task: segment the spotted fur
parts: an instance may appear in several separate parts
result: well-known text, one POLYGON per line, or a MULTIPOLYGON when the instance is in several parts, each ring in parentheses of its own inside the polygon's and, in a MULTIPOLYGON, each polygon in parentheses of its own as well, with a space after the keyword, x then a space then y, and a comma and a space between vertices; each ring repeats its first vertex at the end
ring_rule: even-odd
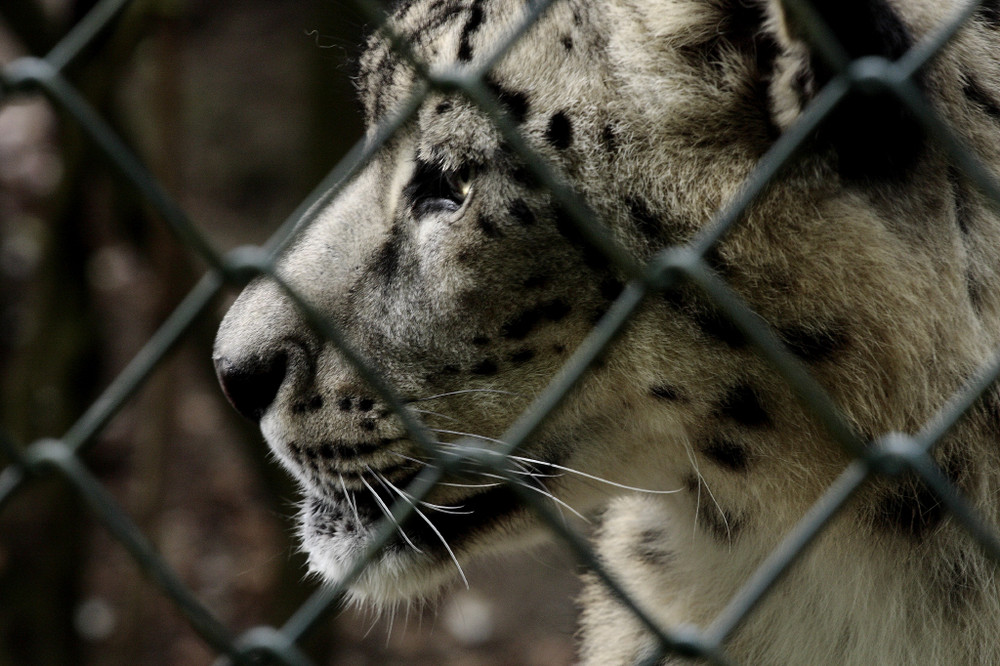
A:
MULTIPOLYGON (((623 288, 624 279, 546 191, 482 110, 458 93, 431 92, 415 116, 302 234, 280 262, 280 273, 395 387, 446 448, 464 436, 488 450, 555 375, 623 288)), ((870 441, 890 432, 916 433, 1000 346, 1000 218, 952 160, 888 94, 852 92, 708 257, 713 268, 741 295, 828 392, 855 431, 870 441)), ((666 626, 707 625, 850 461, 718 308, 692 287, 683 285, 647 300, 618 341, 513 461, 527 486, 583 513, 604 507, 594 542, 600 559, 647 612, 666 626), (627 492, 621 485, 674 493, 627 492)), ((733 197, 778 135, 792 125, 836 72, 805 43, 806 28, 772 0, 558 0, 484 79, 503 113, 638 260, 691 238, 733 197)), ((728 641, 725 649, 740 664, 1000 664, 1000 600, 995 569, 921 480, 905 476, 870 480, 728 641)), ((275 283, 259 279, 244 291, 221 325, 214 358, 224 387, 238 409, 257 420, 274 453, 303 487, 302 538, 313 571, 335 582, 370 543, 376 521, 428 461, 394 415, 334 346, 312 330, 275 283)), ((434 594, 468 559, 545 533, 512 490, 472 471, 440 489, 351 587, 353 597, 378 603, 434 594)), ((915 78, 918 89, 995 176, 1000 176, 1000 33, 996 2, 983 2, 963 31, 915 78)), ((388 24, 432 68, 476 66, 487 59, 525 13, 524 0, 411 0, 398 8, 388 24)), ((959 8, 958 0, 816 0, 816 10, 842 40, 848 56, 898 58, 959 8)), ((942 470, 990 524, 997 524, 999 403, 991 393, 977 405, 933 452, 942 470)), ((582 602, 581 657, 587 664, 632 664, 656 652, 651 636, 596 578, 588 578, 582 602)), ((409 97, 417 75, 380 32, 360 60, 359 91, 371 133, 409 97)))

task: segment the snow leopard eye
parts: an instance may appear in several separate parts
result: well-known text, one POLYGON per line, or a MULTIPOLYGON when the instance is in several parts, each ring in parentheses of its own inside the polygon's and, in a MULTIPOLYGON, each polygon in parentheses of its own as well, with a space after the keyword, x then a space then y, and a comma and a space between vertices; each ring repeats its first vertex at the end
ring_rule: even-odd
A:
POLYGON ((444 171, 434 164, 419 162, 411 180, 402 193, 407 200, 414 217, 419 218, 435 213, 457 211, 463 204, 471 192, 474 169, 467 165, 453 171, 444 171))

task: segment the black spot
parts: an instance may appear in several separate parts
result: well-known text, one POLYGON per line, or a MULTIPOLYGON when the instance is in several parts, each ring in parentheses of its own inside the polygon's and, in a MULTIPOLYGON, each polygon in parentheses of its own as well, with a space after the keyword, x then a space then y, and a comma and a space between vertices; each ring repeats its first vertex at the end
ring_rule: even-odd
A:
POLYGON ((490 338, 485 336, 477 336, 472 339, 473 344, 480 346, 484 346, 490 344, 490 338))
POLYGON ((1000 121, 1000 104, 989 96, 977 81, 967 74, 965 75, 966 82, 963 88, 963 92, 967 99, 992 118, 996 120, 1000 121))
POLYGON ((378 250, 374 254, 369 266, 370 270, 380 277, 387 285, 393 282, 399 267, 403 236, 402 228, 398 225, 394 225, 389 235, 378 250))
POLYGON ((879 492, 875 504, 873 517, 876 528, 887 532, 904 536, 919 541, 925 537, 942 522, 946 514, 945 508, 939 499, 923 481, 912 476, 893 487, 879 492))
POLYGON ((567 303, 558 299, 554 299, 531 308, 520 313, 502 326, 502 334, 505 338, 518 340, 522 339, 544 319, 554 322, 558 322, 570 312, 571 308, 567 303))
MULTIPOLYGON (((385 444, 388 440, 383 439, 378 442, 360 442, 354 443, 352 447, 355 455, 363 456, 364 455, 370 455, 378 452, 384 448, 385 444)), ((365 420, 361 425, 364 430, 374 430, 375 424, 370 420, 365 420)))
POLYGON ((669 537, 665 531, 653 528, 642 531, 632 545, 632 552, 637 560, 657 569, 661 569, 671 563, 675 555, 666 545, 669 541, 669 537))
POLYGON ((691 319, 704 334, 721 342, 734 349, 744 348, 748 342, 742 332, 726 314, 710 306, 705 306, 690 314, 691 319))
POLYGON ((659 384, 650 388, 650 393, 655 397, 662 400, 671 401, 679 401, 683 400, 683 395, 677 387, 667 384, 659 384))
POLYGON ((574 45, 572 37, 568 35, 564 35, 560 40, 562 45, 567 51, 571 51, 574 45))
POLYGON ((529 189, 537 189, 541 187, 541 183, 532 171, 525 164, 521 164, 510 170, 510 178, 515 182, 529 189))
POLYGON ((567 352, 565 345, 560 344, 556 344, 552 346, 552 350, 555 354, 559 355, 563 355, 567 352))
POLYGON ((535 357, 536 353, 533 349, 525 348, 514 352, 509 358, 510 362, 517 364, 522 364, 531 360, 535 357))
POLYGON ((612 153, 616 152, 618 148, 618 139, 614 127, 610 124, 606 124, 602 131, 601 138, 606 151, 612 153))
POLYGON ((558 299, 554 299, 541 304, 542 315, 550 321, 557 322, 563 319, 569 313, 571 309, 570 305, 563 301, 558 299))
POLYGON ((538 324, 541 319, 541 312, 536 308, 532 308, 519 314, 502 326, 502 334, 505 338, 517 340, 523 339, 538 324))
POLYGON ((745 472, 749 467, 750 458, 745 447, 729 438, 713 438, 701 447, 701 452, 712 461, 720 466, 735 472, 745 472))
POLYGON ((453 106, 451 101, 445 101, 438 104, 435 108, 435 113, 439 115, 447 112, 451 110, 453 106))
POLYGON ((457 365, 451 364, 446 364, 440 369, 441 374, 448 375, 455 375, 460 373, 460 369, 457 365))
POLYGON ((557 232, 561 235, 574 246, 585 246, 585 240, 578 226, 566 210, 561 207, 557 207, 554 211, 554 219, 557 232))
POLYGON ((693 288, 682 284, 666 290, 662 293, 661 297, 666 304, 683 316, 691 320, 694 325, 706 336, 721 342, 734 349, 742 349, 747 343, 746 338, 733 321, 723 312, 701 298, 693 288))
POLYGON ((336 452, 334 446, 329 442, 325 442, 320 445, 319 450, 319 455, 323 458, 327 460, 333 460, 336 456, 336 452))
POLYGON ((792 325, 778 330, 778 334, 790 351, 807 363, 815 363, 829 359, 836 353, 847 346, 847 338, 841 327, 835 327, 823 329, 816 329, 804 326, 792 325))
POLYGON ((532 289, 545 287, 549 282, 549 276, 545 275, 535 275, 526 279, 523 284, 523 287, 527 289, 532 289))
POLYGON ((370 419, 366 419, 361 422, 360 426, 363 430, 368 431, 374 431, 376 427, 375 421, 370 419))
POLYGON ((610 308, 610 304, 607 304, 594 307, 588 316, 588 320, 592 326, 596 326, 605 316, 610 308))
POLYGON ((508 211, 510 216, 520 224, 524 226, 529 226, 536 223, 536 217, 524 200, 520 199, 515 199, 509 206, 508 211))
POLYGON ((530 106, 530 101, 527 95, 522 92, 515 92, 507 90, 492 77, 487 77, 485 83, 492 93, 516 123, 523 123, 527 116, 530 106))
POLYGON ((484 214, 476 215, 476 223, 478 228, 482 231, 484 235, 490 238, 497 238, 502 235, 494 221, 488 216, 484 214))
POLYGON ((466 62, 472 60, 472 53, 471 38, 482 24, 483 18, 483 12, 481 4, 481 0, 476 0, 473 4, 465 24, 462 30, 457 56, 459 61, 466 62))
POLYGON ((293 413, 300 414, 321 409, 324 403, 322 397, 317 394, 312 396, 307 400, 294 403, 292 407, 293 413))
POLYGON ((993 28, 1000 28, 1000 0, 983 0, 979 5, 975 14, 993 28))
POLYGON ((560 150, 565 150, 572 144, 573 138, 573 133, 571 120, 564 111, 559 111, 551 116, 546 133, 546 138, 551 145, 560 150))
POLYGON ((349 411, 352 406, 352 401, 350 397, 343 397, 338 402, 338 408, 342 411, 349 411))
POLYGON ((971 305, 976 311, 981 313, 984 308, 984 301, 986 290, 980 280, 976 279, 971 273, 966 273, 966 285, 971 305))
POLYGON ((699 478, 692 475, 685 478, 685 485, 688 491, 698 497, 696 518, 699 526, 721 542, 729 544, 736 540, 744 526, 744 521, 740 519, 732 512, 718 506, 716 502, 712 501, 712 497, 707 488, 699 478))
POLYGON ((972 204, 970 198, 970 194, 963 175, 961 171, 953 165, 949 165, 947 172, 948 181, 951 187, 952 195, 954 203, 956 222, 963 234, 968 234, 970 230, 970 222, 973 212, 972 204))
POLYGON ((642 235, 655 243, 659 243, 662 238, 663 225, 660 219, 651 212, 645 202, 639 199, 630 197, 626 202, 629 210, 630 215, 637 228, 642 235))
MULTIPOLYGON (((918 541, 927 536, 947 518, 948 512, 945 506, 929 487, 915 473, 907 472, 899 479, 884 480, 875 489, 874 520, 876 528, 918 541)), ((956 455, 950 455, 938 461, 939 469, 949 482, 961 493, 972 477, 968 462, 956 455)))
POLYGON ((742 425, 749 427, 760 427, 769 425, 772 421, 763 407, 757 394, 752 387, 746 384, 741 384, 732 388, 723 399, 718 407, 718 413, 723 417, 731 419, 742 425))
POLYGON ((364 398, 358 401, 358 407, 359 411, 366 412, 370 411, 374 406, 374 401, 370 398, 364 398))
POLYGON ((586 239, 576 223, 565 209, 560 206, 556 206, 553 215, 557 232, 561 235, 572 245, 581 251, 584 264, 589 268, 595 271, 602 271, 608 269, 609 265, 608 259, 600 250, 586 239))
POLYGON ((600 291, 602 298, 608 301, 612 301, 618 298, 624 288, 624 284, 616 278, 612 277, 605 277, 600 284, 600 291))
POLYGON ((495 375, 498 371, 498 366, 492 359, 484 359, 471 368, 471 372, 476 375, 487 376, 495 375))

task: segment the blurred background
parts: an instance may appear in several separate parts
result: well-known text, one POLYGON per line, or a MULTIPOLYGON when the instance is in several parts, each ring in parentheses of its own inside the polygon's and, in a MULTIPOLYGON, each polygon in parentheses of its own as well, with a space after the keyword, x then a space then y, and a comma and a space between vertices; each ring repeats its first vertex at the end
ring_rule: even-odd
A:
MULTIPOLYGON (((126 141, 218 249, 266 240, 361 133, 350 78, 359 43, 371 28, 345 2, 329 0, 134 0, 121 18, 74 62, 65 75, 126 141)), ((44 437, 59 437, 144 344, 205 270, 61 110, 38 96, 0 97, 0 429, 23 445, 44 437)), ((259 433, 224 404, 209 361, 214 330, 235 294, 231 289, 191 331, 90 447, 85 462, 202 602, 236 635, 259 624, 281 625, 313 589, 292 539, 295 489, 269 457, 259 433)), ((62 480, 54 477, 26 484, 0 514, 0 665, 212 664, 216 657, 62 480)), ((455 589, 433 606, 399 611, 393 621, 339 608, 311 634, 303 648, 319 664, 568 664, 572 658, 577 565, 556 547, 492 561, 467 569, 471 590, 455 589)), ((42 55, 95 4, 92 0, 3 0, 0 4, 0 67, 25 55, 42 55)))

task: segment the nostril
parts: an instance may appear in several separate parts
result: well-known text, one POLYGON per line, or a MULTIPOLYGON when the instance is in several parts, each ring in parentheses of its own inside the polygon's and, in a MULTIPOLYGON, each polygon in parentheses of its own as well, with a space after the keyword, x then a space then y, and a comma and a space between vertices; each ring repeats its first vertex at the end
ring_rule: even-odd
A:
POLYGON ((274 400, 287 374, 287 353, 281 352, 267 358, 254 357, 236 362, 224 357, 215 358, 216 373, 225 394, 230 402, 243 416, 256 422, 260 420, 267 409, 274 400))

